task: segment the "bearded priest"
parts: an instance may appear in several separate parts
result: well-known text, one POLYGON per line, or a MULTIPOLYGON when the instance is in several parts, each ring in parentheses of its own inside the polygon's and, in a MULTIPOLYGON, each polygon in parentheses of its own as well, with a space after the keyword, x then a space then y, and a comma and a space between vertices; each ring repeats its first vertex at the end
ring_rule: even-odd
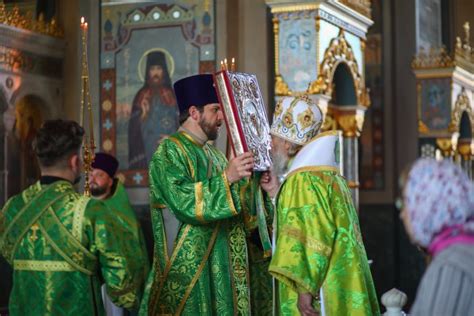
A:
POLYGON ((213 77, 209 74, 201 74, 178 80, 174 86, 180 113, 180 127, 178 131, 163 141, 153 156, 149 169, 151 213, 155 239, 154 260, 141 306, 140 315, 251 315, 251 305, 248 258, 247 233, 244 221, 244 202, 246 179, 251 176, 254 163, 252 153, 247 152, 232 159, 228 162, 224 155, 209 142, 216 139, 224 118, 213 84, 213 77))
POLYGON ((272 152, 274 163, 274 173, 280 176, 281 186, 275 174, 268 174, 264 176, 262 187, 277 199, 276 206, 277 221, 276 228, 276 244, 269 271, 278 281, 277 291, 278 295, 277 314, 284 315, 379 315, 379 309, 375 290, 359 227, 357 215, 346 180, 341 174, 341 136, 339 131, 319 132, 322 122, 322 113, 319 107, 306 96, 284 98, 277 104, 271 129, 272 139, 272 152))

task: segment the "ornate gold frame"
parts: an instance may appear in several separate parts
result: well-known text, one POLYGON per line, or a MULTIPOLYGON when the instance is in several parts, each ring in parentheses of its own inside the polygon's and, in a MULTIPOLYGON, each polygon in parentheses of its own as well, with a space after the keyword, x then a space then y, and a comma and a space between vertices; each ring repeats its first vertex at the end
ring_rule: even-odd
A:
POLYGON ((463 87, 462 90, 457 97, 454 107, 451 114, 451 122, 449 127, 449 131, 453 133, 459 131, 460 129, 461 118, 463 113, 467 112, 468 115, 471 122, 471 130, 474 135, 474 113, 471 106, 469 99, 466 92, 463 87))
POLYGON ((340 29, 338 36, 332 39, 324 54, 323 62, 319 66, 318 78, 310 84, 309 93, 314 94, 324 93, 330 97, 333 89, 332 84, 333 77, 336 69, 339 64, 344 63, 347 65, 352 75, 358 104, 366 107, 370 106, 370 98, 367 90, 365 86, 365 82, 363 76, 359 73, 357 60, 356 60, 351 46, 346 39, 344 35, 345 33, 343 29, 340 29))

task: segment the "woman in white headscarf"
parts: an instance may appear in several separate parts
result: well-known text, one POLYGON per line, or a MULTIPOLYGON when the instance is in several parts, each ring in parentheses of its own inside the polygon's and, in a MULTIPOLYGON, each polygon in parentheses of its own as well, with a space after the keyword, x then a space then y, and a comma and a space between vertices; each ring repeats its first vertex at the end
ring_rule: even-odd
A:
POLYGON ((413 243, 426 249, 432 258, 431 262, 421 281, 410 315, 474 315, 474 184, 468 177, 461 168, 448 161, 437 161, 430 159, 419 159, 413 166, 406 177, 403 192, 403 203, 401 217, 410 238, 413 243))

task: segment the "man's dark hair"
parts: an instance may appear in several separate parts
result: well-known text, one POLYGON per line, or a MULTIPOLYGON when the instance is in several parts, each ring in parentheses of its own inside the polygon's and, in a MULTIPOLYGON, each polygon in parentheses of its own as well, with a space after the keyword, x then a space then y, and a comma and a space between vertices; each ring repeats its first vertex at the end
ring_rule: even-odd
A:
POLYGON ((156 52, 152 52, 147 55, 146 69, 145 78, 145 86, 149 81, 150 77, 149 73, 151 66, 158 65, 156 66, 161 66, 163 70, 163 80, 162 85, 168 87, 168 88, 172 88, 171 79, 169 73, 165 55, 163 52, 159 51, 154 51, 156 52))
MULTIPOLYGON (((180 112, 179 117, 179 125, 181 125, 188 119, 190 115, 189 112, 189 107, 186 111, 182 112, 180 112)), ((202 113, 204 112, 204 107, 206 106, 195 106, 201 114, 202 113)))
POLYGON ((83 138, 84 130, 77 122, 73 121, 59 119, 46 121, 39 130, 33 142, 33 147, 41 167, 47 167, 56 166, 66 161, 72 154, 79 153, 83 138))

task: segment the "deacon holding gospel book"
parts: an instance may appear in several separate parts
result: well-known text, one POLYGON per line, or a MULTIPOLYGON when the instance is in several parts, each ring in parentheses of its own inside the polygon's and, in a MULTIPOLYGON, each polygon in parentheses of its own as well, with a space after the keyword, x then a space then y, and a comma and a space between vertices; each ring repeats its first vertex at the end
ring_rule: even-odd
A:
POLYGON ((228 162, 224 155, 208 142, 217 138, 220 127, 223 123, 223 116, 213 84, 213 75, 196 75, 179 80, 174 86, 180 113, 180 127, 178 131, 163 141, 153 156, 149 170, 151 211, 155 243, 153 268, 148 280, 140 311, 141 315, 171 314, 186 315, 226 315, 230 314, 251 315, 247 236, 251 234, 243 221, 250 200, 247 188, 254 165, 252 154, 248 152, 237 156, 228 162))

